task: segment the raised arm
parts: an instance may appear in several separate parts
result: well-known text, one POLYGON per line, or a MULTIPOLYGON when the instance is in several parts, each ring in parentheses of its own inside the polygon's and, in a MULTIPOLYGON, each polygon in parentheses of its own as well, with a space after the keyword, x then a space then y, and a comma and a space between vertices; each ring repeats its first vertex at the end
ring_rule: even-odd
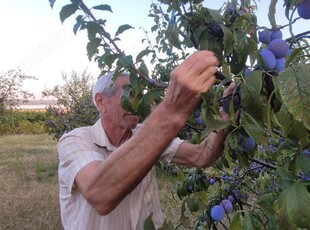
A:
POLYGON ((105 160, 93 162, 87 165, 78 172, 75 181, 76 186, 82 193, 88 201, 100 214, 105 215, 112 211, 122 200, 129 193, 139 184, 159 158, 163 151, 183 127, 188 117, 196 107, 200 101, 200 94, 209 90, 214 83, 215 79, 214 75, 218 61, 212 52, 206 51, 200 51, 193 54, 171 72, 171 79, 164 99, 151 115, 145 121, 143 126, 137 131, 135 135, 122 145, 105 160))

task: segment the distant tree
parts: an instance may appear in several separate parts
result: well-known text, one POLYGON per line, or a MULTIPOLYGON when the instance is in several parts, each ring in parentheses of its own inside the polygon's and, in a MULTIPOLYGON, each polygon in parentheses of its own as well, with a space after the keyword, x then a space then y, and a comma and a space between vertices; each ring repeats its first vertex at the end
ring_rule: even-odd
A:
POLYGON ((38 79, 34 77, 25 74, 19 69, 14 70, 12 69, 0 75, 0 115, 3 114, 4 110, 9 109, 11 109, 18 105, 21 102, 25 102, 29 99, 27 98, 33 97, 33 94, 27 91, 22 88, 25 80, 36 80, 38 79))
POLYGON ((49 106, 47 109, 47 113, 49 118, 46 124, 47 130, 49 134, 53 135, 54 139, 58 140, 64 133, 69 131, 77 127, 93 124, 98 118, 98 112, 93 103, 92 102, 91 90, 94 80, 91 74, 90 75, 85 69, 80 75, 74 71, 72 71, 70 77, 66 73, 62 73, 63 85, 57 85, 52 89, 46 89, 42 92, 42 96, 45 97, 54 96, 57 100, 57 104, 54 106, 49 106))

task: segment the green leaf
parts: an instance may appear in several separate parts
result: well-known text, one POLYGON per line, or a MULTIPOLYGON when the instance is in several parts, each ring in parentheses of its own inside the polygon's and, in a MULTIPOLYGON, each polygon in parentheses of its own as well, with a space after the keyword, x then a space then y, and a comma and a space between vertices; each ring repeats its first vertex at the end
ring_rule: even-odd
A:
POLYGON ((132 88, 130 85, 124 85, 123 87, 123 91, 121 97, 121 107, 127 111, 132 112, 130 113, 136 114, 136 112, 130 100, 130 96, 133 89, 132 88))
POLYGON ((282 135, 286 137, 290 138, 294 140, 302 140, 302 142, 307 142, 308 138, 308 131, 302 123, 298 121, 296 121, 288 110, 288 108, 284 105, 282 105, 279 112, 275 114, 278 121, 281 125, 282 135))
POLYGON ((288 215, 292 222, 296 224, 298 227, 303 228, 308 228, 310 225, 310 195, 306 188, 307 187, 305 187, 299 183, 295 183, 289 190, 286 197, 287 197, 287 211, 288 215))
POLYGON ((99 33, 100 33, 100 25, 96 22, 90 21, 86 23, 85 26, 87 30, 88 36, 89 41, 90 41, 96 38, 96 34, 99 33))
POLYGON ((303 154, 299 154, 296 158, 296 160, 297 164, 302 172, 304 172, 305 175, 309 175, 310 177, 310 159, 306 156, 303 154))
POLYGON ((244 70, 246 61, 247 61, 249 49, 247 42, 247 38, 242 30, 237 30, 235 33, 236 38, 235 39, 235 44, 233 49, 232 56, 230 64, 231 70, 232 73, 237 74, 243 70, 244 70))
POLYGON ((241 83, 240 88, 241 86, 241 94, 242 108, 250 114, 256 120, 260 122, 265 122, 266 120, 266 116, 267 110, 266 105, 261 96, 262 95, 260 95, 263 83, 262 80, 262 71, 258 70, 254 71, 253 71, 245 78, 245 82, 241 83))
POLYGON ((76 22, 73 28, 73 31, 76 36, 77 32, 81 26, 84 21, 84 17, 81 15, 80 15, 76 17, 76 22))
POLYGON ((289 111, 293 116, 295 120, 302 122, 307 129, 310 130, 310 96, 310 65, 304 64, 300 64, 298 65, 294 65, 288 68, 282 72, 280 72, 278 77, 276 77, 274 81, 275 87, 279 92, 283 103, 285 104, 289 111))
POLYGON ((212 119, 212 120, 207 118, 205 124, 206 122, 206 128, 202 134, 203 137, 205 137, 211 132, 221 130, 229 126, 230 124, 222 120, 212 119))
POLYGON ((185 214, 186 210, 186 202, 185 200, 182 204, 181 209, 181 215, 179 221, 182 225, 184 225, 185 228, 190 228, 190 221, 189 216, 188 218, 185 214))
POLYGON ((118 65, 120 65, 125 68, 129 68, 132 64, 133 66, 133 60, 131 55, 126 55, 128 56, 123 56, 118 59, 118 65))
POLYGON ((263 145, 268 145, 269 141, 269 138, 266 133, 263 127, 258 123, 256 121, 251 115, 244 111, 241 111, 240 116, 240 123, 243 127, 245 131, 259 143, 263 145))
POLYGON ((110 5, 105 4, 101 4, 101 5, 94 6, 93 9, 105 11, 109 11, 113 13, 111 8, 110 5))
POLYGON ((151 105, 152 107, 153 102, 159 99, 161 95, 159 90, 155 89, 153 89, 144 94, 143 97, 141 99, 138 103, 137 108, 137 112, 141 115, 142 119, 145 119, 149 114, 151 110, 151 105))
POLYGON ((152 50, 147 49, 143 50, 138 54, 136 58, 136 62, 138 62, 142 61, 144 56, 146 56, 150 53, 156 53, 152 50))
POLYGON ((140 67, 139 65, 139 70, 144 74, 147 76, 149 75, 148 69, 146 64, 144 63, 146 62, 141 62, 140 67))
POLYGON ((252 213, 250 212, 246 212, 244 216, 242 226, 243 224, 243 229, 252 230, 261 230, 261 229, 263 230, 264 228, 263 224, 259 222, 259 221, 256 216, 252 213))
POLYGON ((196 196, 194 196, 187 199, 187 205, 188 209, 192 212, 198 211, 199 207, 198 204, 198 200, 196 196))
POLYGON ((221 63, 224 61, 223 52, 224 47, 223 46, 223 42, 219 41, 214 37, 213 38, 207 30, 203 30, 205 31, 202 31, 198 40, 200 50, 209 50, 214 52, 221 63))
POLYGON ((146 219, 144 223, 144 230, 156 230, 155 226, 153 222, 152 217, 153 213, 149 215, 146 219))
POLYGON ((225 26, 221 24, 218 25, 221 27, 221 28, 224 34, 224 35, 223 39, 225 56, 227 56, 231 54, 233 49, 233 45, 235 41, 234 42, 234 38, 233 34, 230 29, 229 29, 225 26))
POLYGON ((276 200, 275 208, 277 211, 277 221, 279 225, 278 229, 281 230, 289 230, 296 229, 296 228, 288 216, 287 211, 287 195, 288 191, 286 190, 284 190, 279 196, 278 200, 276 200))
POLYGON ((176 23, 173 21, 172 23, 170 20, 167 30, 166 29, 165 34, 167 38, 171 45, 179 49, 181 49, 181 43, 179 39, 179 30, 176 23))
POLYGON ((130 73, 129 80, 130 78, 130 83, 133 89, 137 89, 140 88, 140 84, 139 79, 136 73, 130 73))
POLYGON ((294 49, 292 53, 290 54, 285 63, 285 68, 288 68, 294 61, 298 56, 301 51, 307 48, 308 47, 301 47, 294 49))
POLYGON ((268 224, 267 222, 268 229, 276 229, 276 215, 275 211, 273 207, 274 205, 275 197, 270 193, 266 194, 265 194, 259 197, 258 198, 256 203, 261 207, 268 218, 268 224))
POLYGON ((289 172, 281 167, 278 166, 276 170, 276 172, 278 176, 278 184, 281 189, 284 190, 291 187, 295 182, 298 178, 293 174, 290 172, 289 172))
POLYGON ((112 66, 112 65, 115 61, 116 60, 122 55, 118 54, 112 54, 108 52, 105 52, 98 60, 99 65, 103 65, 101 64, 103 63, 109 67, 110 69, 112 66))
POLYGON ((209 12, 212 17, 215 21, 215 22, 219 23, 222 22, 222 17, 219 11, 220 10, 208 9, 209 12))
POLYGON ((127 24, 125 24, 120 26, 119 27, 117 31, 116 30, 115 37, 116 37, 125 31, 129 29, 131 29, 135 28, 127 24))
POLYGON ((241 225, 240 212, 236 212, 233 217, 231 223, 229 227, 229 230, 239 230, 241 229, 241 225))
POLYGON ((60 14, 60 19, 62 23, 69 17, 73 14, 79 9, 78 6, 79 5, 73 4, 68 4, 64 6, 63 6, 61 10, 59 16, 60 14))
POLYGON ((98 48, 101 42, 101 38, 96 38, 94 39, 89 42, 88 43, 86 49, 87 47, 87 52, 89 60, 91 60, 93 56, 97 53, 98 53, 98 48))

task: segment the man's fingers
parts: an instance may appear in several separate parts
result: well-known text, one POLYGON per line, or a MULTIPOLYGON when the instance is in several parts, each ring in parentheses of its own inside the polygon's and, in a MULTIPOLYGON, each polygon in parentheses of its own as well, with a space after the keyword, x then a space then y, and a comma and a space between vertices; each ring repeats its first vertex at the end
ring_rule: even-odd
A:
POLYGON ((225 97, 233 93, 233 92, 236 87, 237 86, 235 82, 231 82, 231 83, 228 88, 225 89, 223 93, 223 97, 225 97))

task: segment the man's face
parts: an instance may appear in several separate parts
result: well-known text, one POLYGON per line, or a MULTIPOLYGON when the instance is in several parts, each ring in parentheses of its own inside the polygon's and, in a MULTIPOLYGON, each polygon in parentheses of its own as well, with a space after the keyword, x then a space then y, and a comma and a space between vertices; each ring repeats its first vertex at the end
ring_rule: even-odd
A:
POLYGON ((124 110, 121 106, 120 102, 122 91, 122 87, 125 85, 130 84, 130 81, 128 77, 118 77, 116 81, 116 89, 114 94, 110 97, 105 97, 105 110, 104 114, 102 114, 110 124, 116 127, 118 127, 128 129, 132 129, 136 127, 138 123, 139 119, 137 115, 133 115, 129 112, 124 110))

